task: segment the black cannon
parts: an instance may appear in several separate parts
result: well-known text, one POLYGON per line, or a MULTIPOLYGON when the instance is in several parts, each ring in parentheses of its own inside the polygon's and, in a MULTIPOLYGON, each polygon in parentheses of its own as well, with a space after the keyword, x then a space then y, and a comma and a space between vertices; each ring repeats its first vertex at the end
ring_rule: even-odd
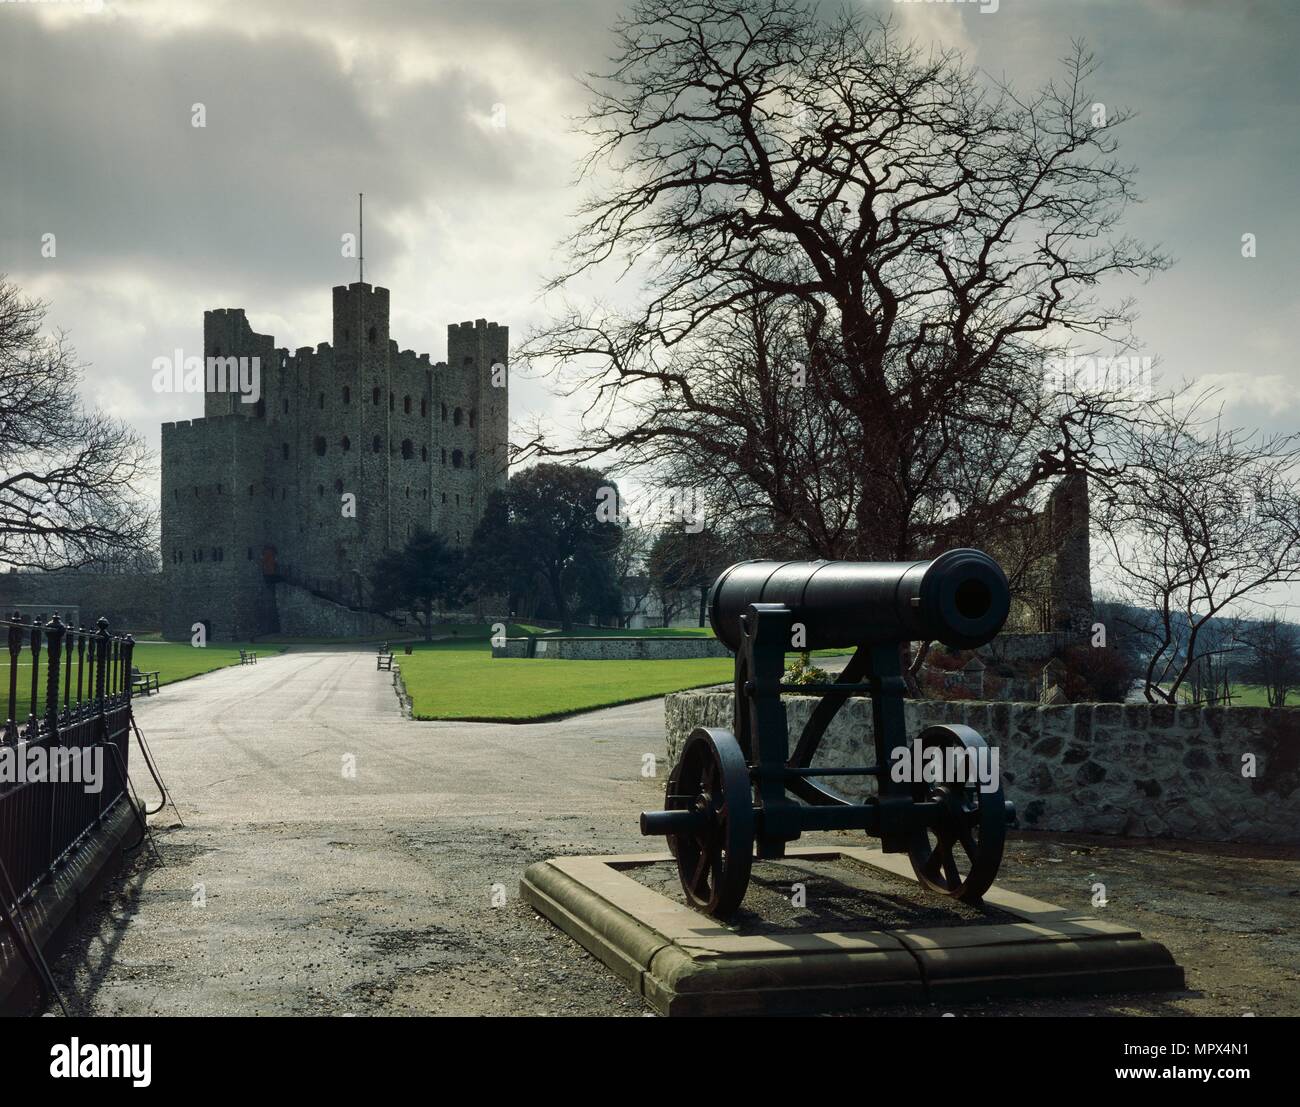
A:
POLYGON ((664 811, 641 813, 641 834, 666 836, 690 904, 720 919, 735 913, 745 895, 753 859, 779 859, 804 830, 859 829, 879 837, 885 852, 907 852, 919 881, 929 889, 977 903, 995 879, 1013 807, 1004 800, 1000 782, 976 782, 968 769, 989 750, 980 734, 962 725, 928 726, 909 747, 904 720, 903 644, 934 640, 953 647, 972 648, 990 641, 1006 621, 1010 602, 1007 581, 996 561, 980 551, 958 548, 927 562, 903 563, 746 561, 725 569, 712 587, 709 604, 713 632, 735 653, 735 731, 701 727, 692 731, 668 780, 664 811), (861 767, 813 767, 813 761, 828 724, 851 695, 870 695, 874 723, 875 764, 861 767), (854 647, 853 657, 833 684, 783 684, 786 651, 854 647), (782 692, 822 697, 791 752, 782 692), (840 776, 875 776, 876 794, 854 804, 820 782, 840 776), (967 767, 964 774, 898 774, 909 779, 895 780, 890 767, 900 761, 967 767))

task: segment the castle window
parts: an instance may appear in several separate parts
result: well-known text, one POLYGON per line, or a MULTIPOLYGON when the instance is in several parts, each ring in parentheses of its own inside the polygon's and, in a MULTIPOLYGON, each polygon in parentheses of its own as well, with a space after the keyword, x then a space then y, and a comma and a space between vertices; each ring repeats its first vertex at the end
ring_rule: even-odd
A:
POLYGON ((367 336, 370 344, 373 345, 377 343, 377 329, 373 326, 369 328, 367 336))
POLYGON ((341 450, 346 453, 350 451, 350 438, 345 435, 341 440, 341 450))
POLYGON ((428 488, 422 490, 422 498, 428 500, 428 488))
POLYGON ((428 452, 427 447, 423 446, 421 448, 421 461, 428 461, 428 452))
POLYGON ((404 414, 411 414, 412 406, 411 397, 407 394, 404 398, 404 414))
POLYGON ((253 548, 248 546, 247 551, 247 560, 253 560, 253 548))
POLYGON ((265 418, 266 410, 265 400, 260 399, 255 403, 254 413, 257 418, 265 418))
POLYGON ((441 406, 441 419, 443 422, 447 421, 448 415, 448 411, 447 406, 444 402, 441 406))
POLYGON ((214 561, 220 561, 224 560, 224 552, 222 548, 218 547, 214 547, 212 552, 214 561))
POLYGON ((372 389, 372 404, 377 406, 380 402, 380 390, 377 386, 372 389))
POLYGON ((290 455, 290 448, 288 443, 282 443, 282 457, 284 460, 288 460, 290 455))
POLYGON ((463 415, 462 409, 456 408, 453 414, 453 424, 456 426, 461 426, 463 415))
POLYGON ((426 417, 428 413, 428 403, 427 399, 422 399, 420 406, 420 414, 422 417, 426 417))
POLYGON ((350 404, 350 387, 345 385, 342 391, 342 400, 344 404, 350 404))
POLYGON ((289 401, 287 397, 282 400, 282 408, 284 414, 288 414, 289 410, 289 401))
POLYGON ((463 464, 463 452, 458 449, 452 451, 452 464, 453 468, 460 469, 463 464))
POLYGON ((345 343, 350 341, 350 328, 345 328, 343 332, 343 340, 345 343))
POLYGON ((441 501, 444 505, 446 502, 446 494, 444 491, 441 495, 441 501))
POLYGON ((410 499, 410 487, 406 485, 405 492, 405 498, 410 499))
POLYGON ((382 440, 379 435, 375 435, 372 440, 372 452, 379 453, 382 448, 382 440))
POLYGON ((194 494, 197 498, 200 494, 199 486, 194 486, 194 494))
POLYGON ((401 444, 401 455, 403 459, 410 460, 414 455, 413 442, 409 439, 404 439, 401 444))
POLYGON ((221 483, 216 484, 216 491, 218 495, 221 495, 223 491, 223 487, 221 483))
POLYGON ((317 456, 324 456, 327 449, 326 439, 322 436, 317 436, 314 440, 314 449, 317 456))
POLYGON ((389 400, 389 408, 390 412, 395 411, 395 394, 390 391, 389 400))
POLYGON ((318 496, 323 498, 325 490, 323 484, 318 484, 318 496))
POLYGON ((255 495, 255 484, 250 484, 248 490, 249 496, 251 497, 255 495))
POLYGON ((476 424, 476 410, 471 408, 469 415, 469 426, 472 430, 476 424))
POLYGON ((344 486, 342 479, 337 479, 334 483, 334 488, 336 493, 342 493, 344 486))
POLYGON ((469 466, 471 470, 476 470, 477 466, 477 457, 476 452, 472 451, 469 456, 469 466))
POLYGON ((441 449, 441 464, 445 466, 447 462, 447 452, 445 447, 441 449))
POLYGON ((455 506, 460 507, 460 498, 459 494, 455 494, 455 506))
POLYGON ((323 410, 325 405, 325 394, 321 392, 318 398, 318 407, 323 410))

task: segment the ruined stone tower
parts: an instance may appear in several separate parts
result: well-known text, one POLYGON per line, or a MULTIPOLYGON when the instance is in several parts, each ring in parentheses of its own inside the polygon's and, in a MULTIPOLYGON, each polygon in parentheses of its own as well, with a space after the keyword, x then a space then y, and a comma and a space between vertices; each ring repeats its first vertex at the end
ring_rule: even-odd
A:
POLYGON ((260 399, 247 404, 236 391, 206 391, 203 419, 162 424, 162 488, 163 632, 168 638, 188 638, 195 623, 205 623, 212 638, 236 640, 266 633, 319 634, 337 608, 339 634, 351 627, 344 612, 366 607, 370 571, 381 554, 398 548, 422 525, 454 547, 467 544, 490 493, 506 482, 508 328, 482 319, 448 326, 448 361, 435 363, 389 339, 389 290, 360 282, 333 288, 333 341, 291 352, 252 330, 242 309, 217 309, 204 315, 204 358, 259 358, 260 399))

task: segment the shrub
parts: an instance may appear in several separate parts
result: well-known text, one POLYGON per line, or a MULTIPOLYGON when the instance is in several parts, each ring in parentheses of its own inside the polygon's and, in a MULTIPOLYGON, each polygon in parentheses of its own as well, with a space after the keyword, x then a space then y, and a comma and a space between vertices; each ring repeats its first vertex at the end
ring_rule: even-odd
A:
POLYGON ((1138 674, 1138 664, 1127 654, 1114 647, 1094 647, 1081 645, 1067 648, 1062 659, 1067 667, 1063 690, 1072 702, 1123 702, 1138 674))

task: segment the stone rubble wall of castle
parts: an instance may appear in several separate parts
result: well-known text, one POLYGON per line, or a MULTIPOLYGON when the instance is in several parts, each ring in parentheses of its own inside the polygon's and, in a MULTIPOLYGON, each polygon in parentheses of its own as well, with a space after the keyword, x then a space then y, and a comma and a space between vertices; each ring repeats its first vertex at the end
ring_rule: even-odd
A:
MULTIPOLYGON (((1198 840, 1300 843, 1300 773, 1295 752, 1300 746, 1300 713, 1251 707, 1206 708, 1142 704, 1089 704, 1042 706, 1036 704, 945 701, 906 701, 906 732, 914 738, 929 724, 958 723, 971 726, 998 749, 1006 797, 1016 803, 1023 829, 1178 838, 1198 840), (1255 777, 1242 776, 1243 758, 1247 753, 1255 756, 1255 777)), ((670 769, 688 736, 696 726, 733 727, 733 697, 728 691, 698 691, 668 695, 664 706, 670 769)), ((869 700, 856 697, 841 709, 824 735, 817 763, 831 768, 861 765, 872 756, 874 730, 869 700)), ((818 700, 790 695, 783 699, 793 743, 818 700)), ((825 785, 859 801, 874 789, 865 778, 830 778, 825 785)))
POLYGON ((467 544, 492 491, 505 485, 509 390, 491 385, 494 364, 508 365, 509 328, 482 320, 448 326, 448 362, 434 363, 389 339, 389 291, 355 283, 333 291, 333 341, 291 352, 252 330, 242 309, 220 309, 204 313, 204 356, 261 358, 261 400, 244 404, 237 393, 206 393, 205 418, 162 425, 162 484, 163 630, 166 637, 188 637, 194 622, 209 622, 213 638, 238 638, 260 633, 309 634, 293 618, 311 609, 304 601, 277 612, 276 593, 264 582, 267 575, 309 585, 352 607, 363 603, 370 569, 385 552, 401 547, 417 526, 426 527, 454 546, 467 544), (355 518, 344 513, 343 495, 355 496, 355 518))

